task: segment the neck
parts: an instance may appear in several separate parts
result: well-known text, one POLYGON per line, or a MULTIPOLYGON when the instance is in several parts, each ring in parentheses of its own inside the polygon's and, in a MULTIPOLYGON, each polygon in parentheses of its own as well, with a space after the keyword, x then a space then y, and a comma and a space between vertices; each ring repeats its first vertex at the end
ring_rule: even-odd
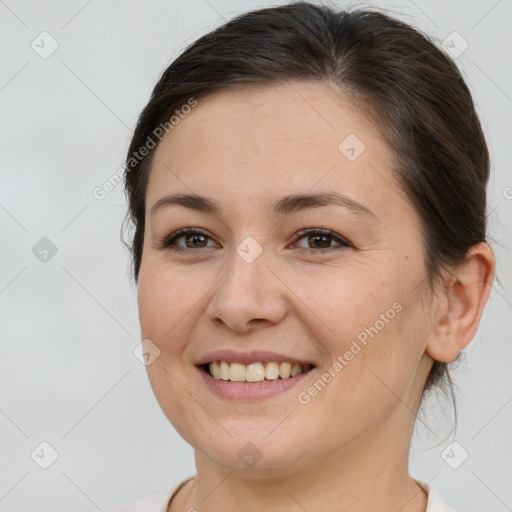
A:
MULTIPOLYGON (((407 428, 397 433, 396 422, 390 420, 387 424, 381 424, 360 436, 347 447, 332 451, 326 456, 297 470, 289 469, 260 471, 257 477, 251 477, 218 467, 196 451, 196 478, 188 484, 186 494, 176 499, 176 509, 173 502, 172 510, 206 509, 210 512, 232 512, 240 510, 255 512, 267 509, 277 512, 285 512, 292 508, 313 511, 327 510, 335 512, 353 512, 372 509, 376 512, 425 512, 427 504, 427 495, 408 474, 408 457, 412 426, 405 422, 407 428)), ((410 414, 407 410, 398 414, 410 414)))

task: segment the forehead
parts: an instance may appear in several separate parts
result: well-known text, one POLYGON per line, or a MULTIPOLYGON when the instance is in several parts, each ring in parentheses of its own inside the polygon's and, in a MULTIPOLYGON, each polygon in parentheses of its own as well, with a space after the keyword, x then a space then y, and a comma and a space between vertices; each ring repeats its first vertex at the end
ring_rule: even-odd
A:
MULTIPOLYGON (((228 89, 219 91, 199 100, 197 106, 192 109, 166 137, 167 141, 160 144, 161 149, 179 146, 180 154, 191 156, 201 149, 200 154, 209 153, 234 162, 246 160, 247 156, 264 157, 279 152, 284 157, 300 156, 302 160, 313 148, 339 156, 338 144, 347 136, 351 134, 387 149, 379 138, 376 130, 372 130, 372 122, 361 115, 357 108, 342 93, 336 93, 323 84, 298 82, 291 82, 273 86, 261 86, 234 90, 228 89), (181 144, 185 138, 187 143, 184 148, 181 144)), ((312 155, 311 160, 319 156, 312 155)))
POLYGON ((259 196, 275 197, 277 192, 300 193, 315 188, 345 190, 357 195, 372 196, 372 200, 385 204, 388 194, 397 194, 398 185, 394 184, 395 190, 388 190, 392 179, 393 155, 373 124, 347 98, 322 84, 298 82, 291 82, 274 86, 218 91, 200 100, 161 141, 155 153, 146 196, 149 207, 165 192, 182 191, 211 195, 215 190, 218 197, 229 199, 243 195, 248 202, 259 196), (383 187, 383 180, 389 183, 383 187))

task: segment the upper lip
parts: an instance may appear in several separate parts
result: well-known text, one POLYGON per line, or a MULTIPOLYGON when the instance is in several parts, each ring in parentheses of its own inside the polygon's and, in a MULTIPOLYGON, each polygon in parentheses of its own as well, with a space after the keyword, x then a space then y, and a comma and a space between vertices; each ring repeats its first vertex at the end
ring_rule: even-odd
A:
POLYGON ((203 355, 195 364, 199 366, 215 361, 235 362, 243 364, 248 364, 256 362, 269 362, 273 361, 278 362, 282 362, 299 363, 303 365, 308 364, 315 366, 315 364, 307 359, 296 358, 291 356, 270 351, 260 351, 262 350, 239 352, 227 349, 222 350, 217 350, 203 355))

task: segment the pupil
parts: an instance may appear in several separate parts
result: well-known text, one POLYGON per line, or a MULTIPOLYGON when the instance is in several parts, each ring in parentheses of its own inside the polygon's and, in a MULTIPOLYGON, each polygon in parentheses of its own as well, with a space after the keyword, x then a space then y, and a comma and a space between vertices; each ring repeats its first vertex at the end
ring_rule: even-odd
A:
POLYGON ((206 238, 202 235, 188 235, 187 240, 187 245, 190 240, 190 237, 192 237, 193 241, 193 243, 192 241, 194 247, 199 247, 195 243, 196 240, 202 238, 204 242, 204 238, 206 238))
POLYGON ((324 239, 324 240, 328 239, 328 236, 324 235, 312 235, 310 238, 310 243, 311 241, 311 240, 315 240, 314 244, 315 243, 320 239, 324 239))

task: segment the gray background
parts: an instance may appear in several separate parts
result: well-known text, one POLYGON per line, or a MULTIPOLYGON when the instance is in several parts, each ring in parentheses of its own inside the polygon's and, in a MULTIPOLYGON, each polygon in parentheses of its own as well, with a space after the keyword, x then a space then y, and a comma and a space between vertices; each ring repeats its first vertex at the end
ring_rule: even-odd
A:
MULTIPOLYGON (((129 257, 118 239, 126 202, 120 185, 99 201, 92 193, 120 168, 138 115, 163 69, 192 41, 234 15, 253 8, 281 4, 274 2, 204 0, 182 1, 73 0, 65 2, 0 0, 0 106, 1 110, 0 269, 1 350, 0 359, 0 511, 26 510, 85 511, 102 510, 148 495, 195 473, 192 448, 179 437, 162 413, 152 393, 144 367, 132 353, 140 341, 135 288, 128 280, 129 257), (31 249, 45 236, 57 247, 57 253, 41 262, 31 249), (59 457, 47 470, 36 464, 50 454, 39 446, 44 440, 54 447, 59 457), (51 41, 39 35, 46 30, 58 44, 57 50, 45 59, 30 46, 34 40, 40 52, 51 50, 51 41)), ((490 147, 492 162, 489 226, 498 263, 498 279, 476 335, 454 373, 458 391, 459 428, 450 435, 445 401, 432 400, 421 417, 438 435, 429 434, 419 422, 411 454, 411 475, 434 485, 446 501, 458 511, 512 511, 512 346, 510 339, 512 316, 510 249, 511 244, 512 193, 511 120, 512 110, 511 1, 401 1, 376 4, 397 11, 403 19, 441 40, 456 30, 470 45, 457 61, 474 95, 490 147), (441 458, 453 440, 457 442, 451 458, 441 458)))

